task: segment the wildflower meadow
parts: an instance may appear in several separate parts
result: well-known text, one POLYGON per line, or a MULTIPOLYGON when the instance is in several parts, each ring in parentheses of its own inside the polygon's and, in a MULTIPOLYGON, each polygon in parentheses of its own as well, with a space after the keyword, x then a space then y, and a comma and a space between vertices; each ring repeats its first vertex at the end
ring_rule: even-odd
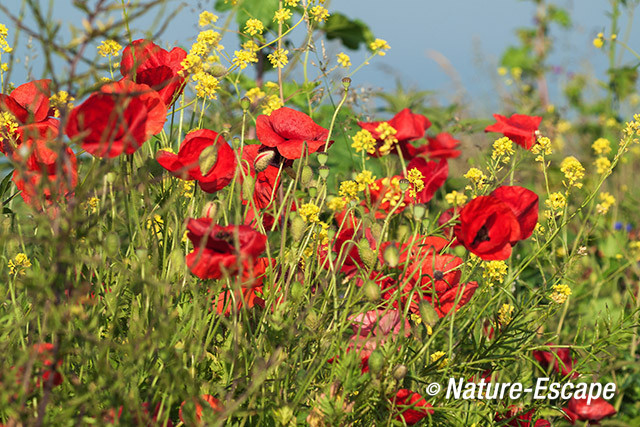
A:
POLYGON ((640 100, 638 76, 640 41, 628 36, 639 0, 602 0, 601 31, 586 39, 592 59, 607 65, 603 76, 577 66, 555 90, 549 83, 560 31, 571 31, 575 24, 563 1, 527 0, 536 10, 529 26, 519 28, 493 70, 496 110, 487 115, 460 101, 445 102, 431 93, 398 85, 396 91, 370 88, 359 77, 362 70, 384 62, 394 47, 359 18, 342 13, 340 0, 222 0, 184 3, 178 0, 75 0, 65 5, 83 18, 64 22, 51 17, 55 2, 20 0, 0 3, 0 351, 0 426, 405 426, 640 426, 640 175, 640 100), (180 44, 164 31, 179 9, 197 8, 180 44))

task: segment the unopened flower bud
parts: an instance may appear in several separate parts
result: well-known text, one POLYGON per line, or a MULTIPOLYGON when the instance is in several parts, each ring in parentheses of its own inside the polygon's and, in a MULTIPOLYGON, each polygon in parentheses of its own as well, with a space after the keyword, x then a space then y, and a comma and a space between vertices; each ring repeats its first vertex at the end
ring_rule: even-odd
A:
POLYGON ((413 215, 415 220, 420 221, 423 219, 426 213, 426 206, 423 204, 415 204, 413 207, 413 215))
POLYGON ((398 381, 401 381, 405 377, 408 372, 408 370, 406 366, 402 364, 400 364, 395 367, 392 374, 394 378, 398 381))
POLYGON ((267 150, 258 154, 255 159, 254 163, 254 167, 257 172, 261 172, 265 170, 268 166, 275 156, 275 151, 271 150, 267 150))
POLYGON ((218 157, 218 146, 219 145, 215 144, 205 148, 201 153, 200 152, 198 163, 199 161, 200 171, 203 176, 206 176, 212 169, 215 165, 217 161, 218 157))
POLYGON ((323 166, 319 167, 319 174, 322 179, 326 180, 329 174, 330 169, 326 166, 323 166))
POLYGON ((328 155, 325 151, 321 151, 317 153, 317 159, 320 165, 323 166, 325 165, 328 159, 328 155))
POLYGON ((302 185, 305 187, 307 187, 311 181, 313 177, 313 170, 307 165, 306 165, 302 168, 300 180, 302 185))
POLYGON ((366 266, 370 268, 374 268, 377 261, 377 255, 375 251, 371 249, 369 243, 366 239, 362 239, 358 245, 358 252, 362 261, 363 261, 366 266))
POLYGON ((384 357, 381 351, 376 349, 371 353, 369 357, 368 362, 369 369, 372 375, 376 375, 381 372, 384 366, 384 357))
POLYGON ((379 285, 372 280, 366 280, 363 285, 362 290, 367 299, 371 302, 375 302, 379 301, 381 294, 381 290, 379 285))
POLYGON ((410 183, 409 179, 403 178, 399 180, 399 188, 404 192, 408 190, 410 183))
POLYGON ((227 72, 227 68, 219 64, 216 64, 209 68, 208 73, 217 78, 223 77, 227 72))
POLYGON ((383 253, 383 258, 388 266, 393 268, 397 266, 399 261, 399 252, 394 242, 386 247, 383 253))
POLYGON ((205 204, 202 211, 202 217, 208 218, 215 219, 217 212, 217 203, 212 201, 210 201, 205 204))
POLYGON ((421 318, 423 323, 431 327, 435 326, 439 320, 439 316, 438 314, 429 301, 425 300, 421 300, 419 304, 419 310, 421 318))
POLYGON ((298 281, 295 281, 291 286, 290 294, 292 299, 296 301, 300 300, 303 295, 303 288, 302 284, 298 281))
POLYGON ((292 237, 294 242, 298 242, 302 240, 305 231, 306 225, 304 220, 299 216, 301 215, 296 215, 291 222, 290 226, 292 237))
POLYGON ((372 234, 373 237, 375 241, 380 241, 382 232, 382 226, 378 223, 373 223, 370 227, 372 234))

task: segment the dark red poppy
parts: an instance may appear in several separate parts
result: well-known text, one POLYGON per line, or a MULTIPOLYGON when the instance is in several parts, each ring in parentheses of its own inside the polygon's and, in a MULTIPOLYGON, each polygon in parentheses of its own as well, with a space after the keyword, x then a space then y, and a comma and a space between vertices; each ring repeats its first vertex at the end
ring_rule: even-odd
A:
POLYGON ((519 145, 528 150, 537 142, 537 132, 543 117, 535 116, 530 116, 518 114, 513 114, 510 118, 497 114, 493 115, 497 122, 485 128, 485 132, 494 132, 501 133, 519 145))
POLYGON ((524 240, 531 236, 538 220, 538 207, 539 199, 537 194, 523 187, 517 186, 500 186, 493 191, 491 195, 509 206, 517 219, 520 226, 521 233, 517 240, 524 240))
MULTIPOLYGON (((459 215, 460 207, 451 207, 442 213, 438 218, 437 223, 439 227, 442 227, 440 233, 450 240, 454 238, 454 227, 452 224, 451 220, 455 217, 459 215)), ((459 242, 454 240, 451 246, 455 246, 459 245, 459 242)))
POLYGON ((433 414, 432 406, 419 393, 406 389, 399 389, 392 401, 392 403, 396 406, 398 414, 395 418, 401 422, 403 421, 408 425, 412 425, 417 423, 430 414, 433 414))
POLYGON ((157 93, 147 85, 135 83, 129 79, 123 78, 122 80, 104 85, 99 92, 94 93, 80 105, 72 110, 65 131, 70 138, 77 138, 84 149, 95 156, 100 157, 116 157, 123 153, 132 154, 147 140, 153 135, 159 133, 162 129, 166 120, 166 107, 157 93))
POLYGON ((140 84, 145 84, 158 92, 165 105, 169 107, 181 93, 186 79, 178 73, 183 70, 182 63, 188 53, 180 47, 175 47, 170 51, 165 50, 149 40, 140 39, 135 41, 123 50, 121 64, 121 74, 140 84))
POLYGON ((289 163, 294 159, 301 158, 304 153, 314 153, 327 144, 328 130, 317 124, 306 114, 287 107, 281 107, 268 115, 259 115, 256 120, 256 127, 257 139, 263 144, 259 151, 274 150, 289 163))
MULTIPOLYGON (((551 351, 535 350, 532 354, 545 371, 548 367, 548 366, 553 365, 555 371, 559 373, 563 376, 567 376, 572 372, 575 361, 571 356, 571 350, 568 348, 554 348, 552 344, 547 344, 551 347, 551 351)), ((570 378, 577 378, 580 374, 577 372, 573 372, 570 378)))
POLYGON ((179 417, 183 424, 188 425, 194 425, 191 423, 195 422, 199 424, 202 422, 202 416, 204 409, 202 403, 209 405, 212 411, 217 412, 222 411, 222 407, 218 399, 209 394, 204 394, 197 398, 193 398, 192 401, 183 401, 179 410, 179 417))
MULTIPOLYGON (((424 115, 412 113, 407 107, 399 112, 391 119, 386 122, 390 126, 397 131, 394 136, 398 142, 392 146, 391 152, 396 152, 400 149, 405 159, 411 159, 421 151, 408 143, 424 137, 426 131, 431 125, 429 119, 424 115)), ((380 132, 376 130, 384 121, 376 121, 374 122, 357 122, 360 127, 370 132, 377 143, 376 152, 372 156, 379 157, 380 155, 379 149, 384 143, 380 132)))
POLYGON ((594 424, 596 424, 604 418, 614 416, 617 412, 613 406, 601 397, 596 398, 592 398, 590 404, 587 404, 587 398, 579 399, 572 397, 569 401, 567 407, 562 409, 573 425, 577 420, 584 421, 589 421, 594 424))
POLYGON ((0 110, 10 112, 15 118, 19 125, 41 122, 49 116, 49 108, 50 86, 51 80, 47 79, 43 79, 23 84, 19 86, 8 95, 4 94, 0 94, 0 110))
POLYGON ((72 195, 77 184, 77 163, 75 154, 68 146, 58 140, 58 120, 50 119, 44 122, 24 126, 19 129, 21 149, 12 152, 11 158, 16 165, 13 175, 13 180, 19 190, 24 201, 37 209, 43 208, 43 204, 51 205, 56 201, 68 199, 72 195))
POLYGON ((267 236, 260 233, 245 225, 237 225, 221 226, 213 223, 212 218, 200 218, 198 219, 190 219, 187 224, 188 236, 194 246, 194 250, 186 256, 186 263, 193 274, 203 279, 220 279, 225 273, 232 275, 239 271, 245 261, 251 266, 261 253, 263 253, 266 247, 267 236))
POLYGON ((433 161, 428 161, 423 158, 417 157, 412 160, 407 166, 407 173, 409 174, 412 169, 417 169, 422 175, 423 189, 416 192, 415 201, 417 203, 427 203, 432 199, 435 193, 446 181, 448 174, 448 162, 444 159, 437 162, 433 161))
POLYGON ((454 232, 457 239, 466 249, 485 260, 506 260, 511 254, 512 247, 511 243, 517 241, 521 235, 519 222, 509 206, 495 197, 489 196, 479 196, 467 203, 460 211, 459 223, 454 228, 454 232))
POLYGON ((183 141, 177 154, 161 149, 156 156, 158 163, 177 177, 186 180, 196 180, 204 192, 213 193, 227 186, 233 178, 237 162, 233 149, 221 136, 212 130, 202 129, 188 133, 183 141), (200 159, 205 149, 208 150, 204 159, 200 159), (203 164, 208 170, 203 173, 203 164))
POLYGON ((533 419, 536 412, 535 408, 528 411, 524 412, 523 408, 513 405, 509 407, 507 412, 502 414, 496 414, 495 421, 500 422, 506 421, 505 425, 513 427, 551 427, 551 424, 547 420, 539 419, 534 422, 533 419))
POLYGON ((461 151, 456 149, 459 145, 460 141, 456 139, 450 134, 445 132, 441 132, 434 137, 427 137, 428 143, 421 153, 425 154, 432 159, 443 159, 460 157, 461 151))

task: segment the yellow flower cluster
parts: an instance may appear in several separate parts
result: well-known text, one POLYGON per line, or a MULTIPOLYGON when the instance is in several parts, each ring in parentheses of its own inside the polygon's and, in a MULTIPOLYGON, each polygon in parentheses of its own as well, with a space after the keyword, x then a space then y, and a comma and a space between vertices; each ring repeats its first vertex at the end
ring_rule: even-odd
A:
POLYGON ((99 54, 104 57, 113 56, 119 56, 122 46, 117 42, 113 40, 105 40, 99 45, 97 49, 99 54))
POLYGON ((343 52, 342 52, 337 55, 337 61, 340 66, 344 68, 349 68, 352 64, 349 56, 343 52))
POLYGON ((564 159, 561 163, 561 170, 564 174, 565 178, 568 182, 564 182, 565 186, 570 187, 574 186, 578 188, 582 187, 581 181, 585 174, 585 169, 577 159, 573 156, 569 156, 564 159))
POLYGON ((262 22, 261 21, 257 19, 252 18, 248 20, 247 20, 245 24, 245 33, 249 34, 249 35, 253 36, 257 34, 262 34, 264 30, 264 26, 262 22))
POLYGON ((594 47, 599 48, 601 48, 604 44, 604 34, 601 32, 597 34, 596 38, 594 38, 593 43, 594 47))
POLYGON ((216 15, 208 11, 204 11, 200 13, 199 18, 199 25, 200 27, 204 27, 217 22, 218 18, 216 15))
POLYGON ((552 287, 553 291, 549 297, 553 301, 558 304, 562 304, 566 302, 568 298, 572 293, 572 292, 569 286, 565 284, 557 284, 552 287))
POLYGON ((266 93, 259 88, 260 87, 257 87, 250 89, 246 92, 245 96, 249 99, 251 103, 254 103, 258 101, 266 96, 266 93))
POLYGON ((262 107, 262 114, 269 115, 274 111, 282 107, 283 104, 279 96, 275 94, 271 94, 273 95, 268 96, 265 102, 262 107))
POLYGON ((502 326, 506 325, 511 322, 512 318, 512 314, 514 310, 514 306, 513 306, 509 304, 503 304, 499 310, 498 313, 498 321, 502 326))
POLYGON ((308 203, 301 205, 298 209, 298 213, 304 222, 310 222, 315 223, 319 221, 319 217, 318 216, 320 209, 318 206, 313 203, 308 203))
POLYGON ((88 213, 95 214, 98 212, 99 204, 99 199, 96 197, 90 197, 83 205, 83 207, 88 213))
POLYGON ((531 148, 531 152, 536 155, 535 160, 539 162, 544 162, 544 157, 552 154, 551 140, 547 137, 539 137, 536 144, 531 148))
POLYGON ((11 53, 13 49, 10 47, 6 39, 7 39, 8 34, 8 30, 6 26, 2 24, 0 24, 0 53, 2 52, 7 53, 11 53))
POLYGON ((290 51, 283 49, 276 49, 275 51, 267 56, 274 68, 282 68, 288 63, 288 59, 287 55, 290 51))
POLYGON ((381 204, 388 202, 391 207, 395 207, 397 204, 401 207, 405 205, 403 198, 403 192, 400 187, 400 178, 394 177, 391 179, 384 177, 381 182, 382 185, 386 190, 382 199, 381 204))
POLYGON ((389 153, 393 145, 399 142, 395 136, 398 131, 386 122, 381 122, 375 130, 379 134, 378 138, 384 141, 384 143, 379 150, 381 155, 385 155, 389 153))
POLYGON ((425 189, 424 178, 425 178, 421 171, 416 168, 413 168, 407 172, 407 178, 412 185, 409 191, 410 197, 416 197, 418 193, 425 189))
POLYGON ((372 42, 371 42, 369 46, 371 50, 378 54, 378 55, 382 56, 387 55, 385 51, 390 49, 390 47, 386 41, 382 39, 377 38, 372 42))
POLYGON ((507 274, 507 264, 503 261, 487 261, 482 264, 483 268, 483 273, 482 277, 488 281, 488 286, 494 286, 495 283, 503 283, 504 279, 507 274))
POLYGON ((285 0, 284 2, 286 6, 291 7, 296 7, 298 4, 300 0, 285 0))
POLYGON ((62 90, 50 96, 50 107, 54 109, 54 117, 60 117, 60 111, 66 108, 72 109, 74 105, 70 103, 76 98, 71 97, 67 91, 62 90))
MULTIPOLYGON (((640 140, 636 137, 640 135, 640 114, 634 114, 633 120, 626 123, 623 132, 628 138, 634 137, 631 142, 637 144, 640 140)), ((619 143, 622 145, 624 140, 619 143)))
POLYGON ((602 192, 599 196, 600 202, 596 206, 596 210, 599 214, 603 215, 607 213, 611 206, 615 205, 616 201, 614 196, 607 192, 602 192))
POLYGON ((164 225, 164 222, 161 216, 157 214, 156 213, 152 219, 148 219, 146 223, 146 228, 153 231, 157 238, 162 238, 162 229, 164 225))
POLYGON ((186 198, 189 199, 193 198, 195 186, 195 181, 183 180, 179 180, 180 182, 180 186, 181 196, 186 198))
POLYGON ((357 182, 352 180, 349 180, 341 182, 339 190, 339 195, 347 200, 347 202, 351 200, 357 200, 358 196, 359 186, 357 182))
POLYGON ((374 184, 376 178, 370 170, 365 170, 356 175, 355 180, 358 184, 359 188, 358 187, 359 191, 364 191, 368 186, 373 185, 376 190, 377 188, 377 184, 374 184))
POLYGON ((468 171, 463 177, 467 179, 479 189, 483 188, 488 177, 478 168, 472 167, 468 171))
POLYGON ((32 265, 27 255, 23 253, 18 253, 14 258, 8 262, 9 273, 12 275, 24 275, 26 269, 32 266, 32 265))
POLYGON ((596 154, 601 155, 605 155, 610 153, 611 151, 610 141, 605 138, 599 138, 592 143, 592 148, 596 154))
POLYGON ((14 137, 17 130, 19 126, 13 115, 6 111, 2 111, 4 112, 0 112, 0 139, 11 139, 14 137))
POLYGON ((328 17, 329 17, 329 13, 327 9, 322 6, 318 5, 315 6, 308 10, 308 12, 311 17, 317 22, 325 22, 328 17))
POLYGON ((223 46, 219 44, 221 38, 221 34, 213 30, 206 30, 199 33, 196 41, 191 47, 190 51, 181 64, 183 68, 182 74, 190 73, 194 74, 194 81, 197 81, 196 73, 206 71, 211 67, 213 63, 218 62, 219 58, 217 51, 222 50, 223 46))
POLYGON ((274 15, 273 21, 278 23, 281 24, 290 19, 292 15, 290 9, 286 8, 281 8, 276 11, 274 15))
POLYGON ((563 194, 559 192, 554 192, 556 193, 551 193, 545 203, 552 211, 557 211, 556 215, 561 214, 561 210, 566 206, 566 199, 563 194))
POLYGON ((601 175, 607 173, 609 170, 611 166, 611 161, 606 157, 599 157, 594 161, 594 165, 596 166, 597 173, 601 175))
POLYGON ((194 80, 198 82, 195 88, 197 97, 201 98, 216 99, 217 95, 216 93, 218 89, 219 85, 219 80, 215 77, 203 71, 200 71, 193 76, 194 80))
POLYGON ((345 207, 347 203, 347 201, 342 197, 333 197, 327 204, 328 208, 334 211, 342 211, 345 207))
POLYGON ((234 51, 234 57, 232 61, 233 65, 237 67, 242 70, 242 69, 246 68, 249 63, 257 63, 258 61, 257 55, 255 51, 251 50, 241 50, 239 51, 234 51))
POLYGON ((447 366, 449 361, 448 358, 445 358, 446 353, 443 351, 438 351, 431 354, 430 357, 431 362, 434 363, 440 361, 438 365, 438 369, 441 369, 447 366))
POLYGON ((463 193, 454 190, 454 191, 451 192, 445 195, 445 199, 448 204, 456 206, 462 206, 467 201, 468 197, 463 193))
POLYGON ((375 153, 376 140, 368 130, 363 129, 358 132, 352 138, 353 142, 351 146, 355 149, 357 153, 365 151, 371 154, 375 153))
POLYGON ((493 144, 492 160, 499 160, 503 163, 508 163, 512 155, 516 153, 513 147, 513 142, 507 137, 498 138, 493 144))

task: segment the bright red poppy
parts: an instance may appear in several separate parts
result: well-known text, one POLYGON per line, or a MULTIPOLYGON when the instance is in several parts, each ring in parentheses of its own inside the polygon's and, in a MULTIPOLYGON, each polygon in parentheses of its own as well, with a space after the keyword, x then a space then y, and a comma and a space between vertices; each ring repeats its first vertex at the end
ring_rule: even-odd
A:
POLYGON ((567 418, 574 424, 578 420, 591 422, 592 424, 596 424, 604 418, 613 416, 617 413, 616 409, 602 397, 591 399, 591 403, 587 404, 587 398, 579 399, 573 397, 568 402, 567 407, 563 408, 567 418))
POLYGON ((259 115, 256 120, 256 130, 257 138, 262 144, 260 151, 275 150, 279 156, 285 159, 287 164, 296 159, 301 158, 304 153, 313 153, 324 147, 327 142, 328 130, 317 124, 306 114, 287 107, 281 107, 268 115, 259 115))
POLYGON ((443 159, 460 157, 461 151, 456 149, 460 144, 460 141, 456 139, 450 134, 445 132, 441 132, 434 137, 427 137, 428 143, 421 152, 425 154, 432 159, 443 159))
POLYGON ((123 50, 121 64, 121 74, 140 84, 145 84, 157 91, 166 106, 170 107, 182 91, 185 83, 185 77, 179 74, 183 69, 182 63, 188 53, 180 47, 175 47, 170 51, 165 50, 149 40, 140 39, 135 41, 123 50))
POLYGON ((156 156, 158 163, 177 177, 186 180, 196 180, 204 192, 213 193, 227 186, 233 178, 237 162, 234 151, 222 136, 211 130, 201 129, 189 133, 182 143, 177 154, 161 149, 156 156), (201 159, 204 150, 209 150, 204 155, 205 159, 201 159), (209 171, 203 171, 203 164, 209 171))
MULTIPOLYGON (((405 159, 409 159, 418 154, 420 150, 408 143, 424 137, 426 131, 431 125, 429 119, 424 115, 413 113, 407 107, 399 112, 392 119, 385 122, 390 126, 396 131, 394 137, 397 139, 397 143, 393 145, 391 151, 397 153, 400 149, 405 159)), ((360 127, 370 132, 377 143, 376 152, 372 155, 378 158, 380 155, 379 149, 384 143, 379 127, 384 121, 375 121, 373 122, 357 122, 360 127)))
POLYGON ((520 226, 520 235, 517 240, 524 240, 531 236, 538 220, 538 207, 539 199, 537 194, 523 187, 517 186, 500 186, 493 191, 491 195, 509 206, 514 214, 520 226))
POLYGON ((222 407, 218 399, 209 394, 204 394, 197 398, 193 397, 192 402, 184 401, 181 403, 179 411, 179 417, 183 424, 191 426, 194 421, 199 425, 202 421, 202 416, 204 409, 202 403, 208 404, 212 411, 217 412, 222 411, 222 407), (193 404, 193 411, 188 407, 193 404))
POLYGON ((519 145, 528 150, 537 142, 537 134, 539 126, 543 117, 535 116, 530 116, 518 114, 513 114, 510 118, 497 114, 493 114, 494 118, 496 119, 496 123, 485 128, 485 132, 494 132, 501 133, 519 145))
POLYGON ((484 260, 505 260, 511 255, 512 247, 511 243, 517 241, 522 234, 519 223, 511 208, 507 204, 492 196, 479 196, 467 203, 460 211, 459 223, 454 228, 454 233, 458 241, 468 250, 484 260))
POLYGON ((571 378, 577 378, 579 375, 578 371, 571 373, 573 369, 573 365, 577 361, 571 357, 571 350, 568 348, 554 348, 552 344, 547 344, 551 347, 551 351, 535 350, 532 354, 545 371, 548 367, 548 366, 553 365, 554 370, 564 376, 571 374, 571 378))
POLYGON ((190 219, 187 224, 188 236, 194 246, 194 250, 186 256, 187 265, 193 274, 203 279, 220 279, 225 273, 231 275, 236 274, 244 265, 245 261, 249 263, 249 267, 253 267, 253 262, 263 253, 266 247, 267 236, 260 233, 245 225, 237 225, 221 226, 213 223, 212 218, 200 218, 198 219, 190 219))
POLYGON ((19 125, 41 122, 45 120, 49 115, 49 108, 50 87, 51 80, 46 79, 30 82, 20 85, 8 95, 4 94, 0 94, 0 110, 9 112, 14 116, 19 125))
POLYGON ((413 168, 417 169, 422 174, 423 178, 421 179, 423 187, 421 190, 416 192, 415 201, 417 203, 427 203, 432 199, 435 193, 445 182, 447 178, 449 169, 447 161, 443 159, 437 162, 435 161, 428 161, 423 158, 417 157, 412 160, 407 166, 407 173, 410 174, 413 168))
POLYGON ((407 389, 399 389, 392 401, 395 406, 398 413, 396 419, 402 422, 403 421, 408 425, 413 425, 435 411, 429 408, 433 407, 418 393, 407 389))
POLYGON ((95 156, 100 157, 117 157, 123 153, 132 154, 146 141, 153 135, 159 133, 162 129, 166 120, 166 107, 158 94, 147 85, 135 83, 124 77, 121 81, 105 84, 98 92, 94 93, 80 105, 72 110, 65 131, 70 138, 77 138, 84 149, 95 156))

